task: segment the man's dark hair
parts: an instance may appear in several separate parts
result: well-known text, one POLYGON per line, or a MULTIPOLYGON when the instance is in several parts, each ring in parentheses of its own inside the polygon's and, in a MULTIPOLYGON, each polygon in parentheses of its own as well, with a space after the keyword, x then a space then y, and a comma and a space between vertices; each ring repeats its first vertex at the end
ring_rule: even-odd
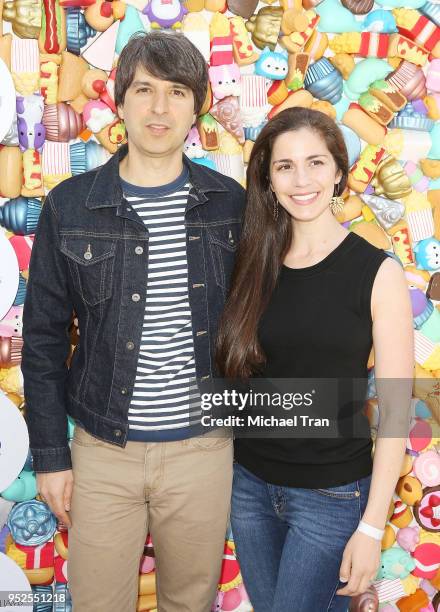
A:
POLYGON ((161 31, 135 33, 123 49, 119 57, 116 74, 114 92, 116 106, 123 105, 126 92, 133 80, 137 67, 141 66, 153 76, 160 79, 182 84, 190 88, 194 96, 195 114, 199 113, 205 100, 208 84, 208 73, 206 63, 201 53, 182 33, 168 33, 161 31))

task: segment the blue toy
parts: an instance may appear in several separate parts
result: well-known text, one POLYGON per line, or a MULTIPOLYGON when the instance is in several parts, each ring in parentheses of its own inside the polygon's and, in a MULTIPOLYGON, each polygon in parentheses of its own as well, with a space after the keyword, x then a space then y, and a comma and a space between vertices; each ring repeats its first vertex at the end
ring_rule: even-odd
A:
POLYGON ((209 168, 213 170, 217 170, 216 164, 215 163, 212 159, 207 156, 204 157, 191 159, 193 162, 198 164, 209 168))
POLYGON ((370 12, 365 18, 363 22, 363 26, 365 31, 381 33, 393 33, 397 32, 397 29, 395 19, 391 11, 381 9, 377 9, 370 12))
POLYGON ((395 546, 382 552, 381 559, 381 564, 376 579, 379 580, 384 579, 393 580, 398 578, 402 579, 406 578, 411 571, 416 567, 416 563, 409 553, 404 550, 399 546, 395 546))
POLYGON ((31 500, 35 498, 38 492, 36 482, 36 477, 33 471, 22 470, 18 476, 6 489, 1 492, 1 497, 9 501, 22 502, 31 500))
POLYGON ((426 0, 376 0, 377 4, 383 6, 394 8, 404 8, 411 9, 409 8, 416 9, 422 7, 426 2, 426 0))
POLYGON ((440 270, 440 241, 439 241, 433 237, 425 239, 418 242, 414 248, 414 253, 416 257, 417 265, 417 269, 428 270, 440 270))
POLYGON ((270 51, 269 47, 265 47, 255 65, 255 73, 263 77, 274 80, 284 80, 288 72, 288 51, 278 52, 270 51))
POLYGON ((18 503, 13 507, 9 514, 7 524, 13 538, 16 543, 29 546, 43 544, 51 539, 57 527, 57 519, 45 503, 35 500, 31 500, 18 503))

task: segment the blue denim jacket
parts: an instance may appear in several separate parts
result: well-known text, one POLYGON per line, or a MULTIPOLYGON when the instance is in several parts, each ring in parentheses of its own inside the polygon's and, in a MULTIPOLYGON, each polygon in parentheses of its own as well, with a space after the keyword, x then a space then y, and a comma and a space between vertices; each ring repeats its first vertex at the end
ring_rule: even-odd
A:
MULTIPOLYGON (((119 176, 119 163, 128 151, 126 144, 103 166, 62 182, 49 193, 42 210, 33 245, 23 318, 23 338, 22 365, 27 421, 34 468, 37 472, 59 471, 71 468, 70 451, 67 440, 67 414, 79 421, 89 433, 103 440, 124 447, 127 440, 129 406, 134 383, 146 300, 149 235, 141 219, 123 197, 119 176), (80 338, 68 369, 66 363, 70 349, 69 326, 74 309, 79 322, 80 338)), ((216 375, 213 358, 218 321, 224 304, 238 243, 246 192, 236 181, 182 157, 189 170, 191 183, 186 214, 189 297, 192 316, 196 371, 198 381, 208 381, 216 375)))

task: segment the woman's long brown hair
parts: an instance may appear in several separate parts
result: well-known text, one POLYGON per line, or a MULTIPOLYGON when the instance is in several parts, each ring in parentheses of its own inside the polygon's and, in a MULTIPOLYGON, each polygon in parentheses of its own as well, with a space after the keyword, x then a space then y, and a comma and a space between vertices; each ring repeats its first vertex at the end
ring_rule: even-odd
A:
POLYGON ((219 372, 223 377, 246 379, 259 371, 264 364, 265 358, 257 337, 258 324, 276 285, 280 268, 292 241, 292 223, 290 214, 280 205, 278 219, 274 218, 273 210, 275 199, 270 187, 270 163, 273 145, 276 138, 285 132, 308 128, 318 133, 323 139, 342 175, 337 195, 342 193, 346 185, 348 173, 348 156, 343 136, 333 119, 321 112, 300 107, 283 110, 265 125, 254 144, 247 169, 247 195, 241 237, 230 289, 218 330, 216 361, 219 372))

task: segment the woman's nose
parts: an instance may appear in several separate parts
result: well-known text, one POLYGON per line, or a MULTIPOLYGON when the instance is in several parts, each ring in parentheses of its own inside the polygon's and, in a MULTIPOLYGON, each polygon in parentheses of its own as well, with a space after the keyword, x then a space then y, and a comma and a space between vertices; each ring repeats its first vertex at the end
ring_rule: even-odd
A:
POLYGON ((310 173, 308 168, 306 167, 299 166, 296 168, 295 177, 295 183, 299 186, 308 184, 310 180, 310 173))

